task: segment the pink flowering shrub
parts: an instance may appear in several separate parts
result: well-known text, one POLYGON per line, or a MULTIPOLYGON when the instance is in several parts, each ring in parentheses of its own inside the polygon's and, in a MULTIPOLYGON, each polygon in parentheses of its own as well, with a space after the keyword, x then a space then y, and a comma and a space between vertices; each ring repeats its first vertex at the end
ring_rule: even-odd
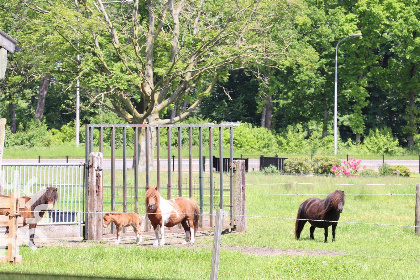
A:
POLYGON ((349 176, 357 174, 359 170, 366 168, 366 166, 361 166, 361 160, 355 160, 355 159, 351 157, 348 161, 343 161, 343 165, 338 167, 333 165, 332 170, 335 175, 345 175, 349 176))

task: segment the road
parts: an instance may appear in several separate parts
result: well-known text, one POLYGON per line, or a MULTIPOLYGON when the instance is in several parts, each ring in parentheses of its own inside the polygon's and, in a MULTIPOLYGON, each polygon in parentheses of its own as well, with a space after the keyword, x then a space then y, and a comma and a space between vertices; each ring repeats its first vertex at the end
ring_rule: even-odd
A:
MULTIPOLYGON (((403 165, 409 168, 411 172, 419 173, 419 160, 385 160, 385 163, 392 165, 403 165)), ((21 165, 38 164, 40 160, 36 159, 3 159, 3 165, 21 165)), ((369 169, 373 169, 377 171, 379 166, 383 164, 383 160, 362 160, 362 165, 369 169)), ((67 160, 65 159, 41 159, 40 164, 66 164, 67 160)), ((249 159, 249 171, 255 170, 259 171, 259 159, 249 159)), ((160 159, 160 167, 162 171, 167 171, 168 167, 168 159, 160 159)), ((115 159, 115 166, 116 170, 123 170, 123 159, 115 159)), ((107 170, 111 169, 111 159, 104 159, 103 164, 103 169, 107 170)), ((188 158, 184 158, 182 162, 182 170, 187 171, 189 166, 189 162, 188 158)), ((69 164, 84 164, 84 159, 68 159, 69 164)), ((192 161, 193 171, 198 172, 199 159, 193 159, 192 161)), ((171 163, 173 170, 178 171, 178 160, 171 160, 171 163)), ((131 169, 133 164, 132 159, 127 159, 126 164, 126 168, 131 169)), ((209 161, 207 157, 205 164, 205 170, 209 170, 209 161)), ((154 161, 154 167, 158 166, 156 158, 154 161)))

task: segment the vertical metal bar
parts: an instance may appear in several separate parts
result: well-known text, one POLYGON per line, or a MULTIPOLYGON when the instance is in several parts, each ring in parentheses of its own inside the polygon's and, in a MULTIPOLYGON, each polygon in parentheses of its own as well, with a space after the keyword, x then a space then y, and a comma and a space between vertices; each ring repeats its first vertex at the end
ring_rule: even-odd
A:
POLYGON ((127 177, 126 168, 126 127, 123 127, 123 212, 127 212, 127 192, 126 175, 127 177))
POLYGON ((134 179, 135 199, 135 213, 139 213, 138 210, 138 149, 139 151, 138 142, 139 135, 138 131, 138 127, 135 127, 134 136, 134 158, 133 163, 134 175, 134 179))
POLYGON ((160 136, 160 126, 156 127, 157 141, 157 145, 156 143, 157 149, 157 187, 160 192, 160 147, 161 143, 160 136))
POLYGON ((213 127, 210 127, 209 130, 209 160, 210 180, 209 182, 210 186, 210 227, 213 227, 213 216, 214 212, 213 211, 214 205, 213 194, 214 196, 213 183, 213 127))
POLYGON ((99 133, 99 152, 103 153, 103 128, 101 125, 99 133))
POLYGON ((90 152, 89 150, 90 144, 90 127, 87 123, 87 125, 85 125, 85 162, 87 165, 88 161, 88 156, 90 152))
POLYGON ((168 181, 167 194, 167 198, 170 199, 171 199, 171 127, 168 127, 167 133, 167 137, 168 159, 168 181))
POLYGON ((149 143, 149 128, 147 125, 145 128, 144 126, 145 132, 145 150, 146 156, 145 154, 146 164, 146 169, 145 167, 146 173, 146 188, 150 187, 149 186, 150 181, 149 180, 149 148, 150 150, 149 143))
MULTIPOLYGON (((111 128, 111 211, 115 211, 115 128, 113 125, 111 128)), ((111 227, 111 231, 113 234, 113 227, 111 227)))
MULTIPOLYGON (((87 188, 88 184, 88 175, 87 177, 88 172, 85 172, 86 176, 84 176, 83 191, 83 208, 84 215, 85 227, 83 227, 84 233, 83 233, 85 240, 87 237, 87 229, 86 231, 89 222, 88 219, 87 207, 88 201, 88 194, 85 188, 87 188)), ((85 125, 85 160, 84 171, 87 171, 89 160, 88 161, 90 142, 90 127, 87 123, 87 125, 85 125)))
POLYGON ((189 127, 189 197, 193 197, 193 189, 192 172, 193 167, 192 162, 192 127, 189 127))
POLYGON ((178 189, 179 195, 181 198, 182 194, 182 131, 181 127, 178 127, 178 189))
POLYGON ((234 126, 230 127, 230 162, 231 166, 228 167, 230 171, 230 217, 231 227, 233 227, 234 216, 233 215, 233 127, 234 126))
POLYGON ((203 221, 204 203, 203 196, 204 198, 203 189, 203 164, 202 159, 203 161, 202 146, 202 127, 199 127, 199 182, 200 202, 200 223, 202 227, 203 225, 203 221))
POLYGON ((223 209, 223 127, 219 127, 219 162, 220 180, 220 209, 223 209))

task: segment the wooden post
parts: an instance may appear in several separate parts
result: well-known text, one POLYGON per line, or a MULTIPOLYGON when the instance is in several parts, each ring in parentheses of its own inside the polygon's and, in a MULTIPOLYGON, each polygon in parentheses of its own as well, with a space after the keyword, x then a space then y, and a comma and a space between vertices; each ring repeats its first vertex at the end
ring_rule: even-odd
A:
POLYGON ((23 225, 23 218, 20 217, 20 213, 17 212, 22 209, 23 211, 24 203, 20 199, 16 199, 13 192, 10 197, 2 197, 0 203, 0 207, 2 211, 7 211, 9 212, 8 216, 1 216, 0 225, 9 227, 9 234, 7 238, 0 237, 1 243, 0 245, 3 251, 3 246, 7 245, 8 253, 7 251, 7 256, 0 256, 0 262, 4 263, 8 262, 19 263, 22 261, 22 257, 19 253, 19 245, 17 241, 17 234, 16 234, 18 227, 23 225))
POLYGON ((236 229, 235 230, 239 232, 247 231, 246 208, 246 195, 245 172, 245 160, 233 160, 234 169, 233 180, 233 194, 234 198, 233 217, 233 224, 236 229))
POLYGON ((10 262, 14 262, 18 263, 22 261, 22 256, 18 254, 19 250, 16 235, 18 226, 17 221, 17 217, 21 215, 17 213, 18 207, 18 201, 15 197, 15 193, 11 193, 10 204, 9 224, 9 234, 8 255, 7 260, 10 262))
POLYGON ((102 153, 98 152, 92 152, 89 156, 88 184, 87 219, 86 223, 87 229, 87 240, 94 240, 98 241, 102 239, 103 217, 102 213, 103 211, 103 189, 102 170, 102 166, 103 158, 102 153))
POLYGON ((420 235, 420 184, 417 184, 416 187, 416 198, 415 215, 415 232, 419 237, 420 235))
POLYGON ((219 255, 220 251, 221 241, 221 236, 223 221, 223 211, 222 209, 218 209, 217 211, 216 209, 216 217, 214 234, 213 251, 212 255, 211 276, 210 280, 211 279, 213 280, 218 278, 219 255))

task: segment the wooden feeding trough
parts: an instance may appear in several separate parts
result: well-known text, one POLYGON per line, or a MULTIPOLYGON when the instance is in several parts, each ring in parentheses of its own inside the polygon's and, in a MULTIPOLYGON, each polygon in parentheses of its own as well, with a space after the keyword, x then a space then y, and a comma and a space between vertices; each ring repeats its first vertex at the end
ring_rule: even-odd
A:
POLYGON ((19 253, 19 246, 17 240, 17 231, 18 227, 23 225, 23 218, 18 211, 24 211, 25 200, 22 198, 15 198, 14 192, 10 196, 6 196, 0 195, 0 213, 4 214, 0 216, 0 227, 4 227, 9 226, 9 231, 8 236, 0 236, 0 248, 2 251, 7 248, 7 255, 0 255, 0 262, 3 263, 9 262, 18 263, 22 261, 22 257, 19 253))

